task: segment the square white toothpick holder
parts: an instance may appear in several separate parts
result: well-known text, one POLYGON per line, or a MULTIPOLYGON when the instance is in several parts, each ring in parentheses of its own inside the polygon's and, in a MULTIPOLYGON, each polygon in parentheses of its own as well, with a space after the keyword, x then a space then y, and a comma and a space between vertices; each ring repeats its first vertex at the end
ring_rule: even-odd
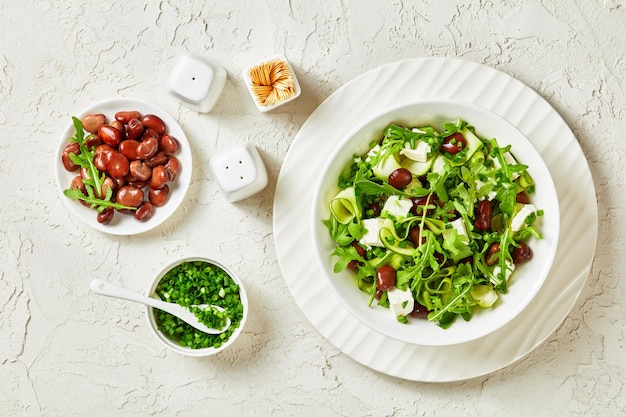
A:
POLYGON ((168 89, 171 94, 183 101, 185 105, 201 113, 207 113, 213 108, 224 88, 227 76, 223 67, 197 56, 190 54, 184 54, 179 57, 172 70, 168 82, 168 89))
POLYGON ((262 159, 257 149, 253 145, 245 144, 215 154, 209 161, 209 168, 212 175, 217 182, 227 201, 232 202, 240 201, 253 195, 264 189, 268 183, 268 178, 266 169, 262 159))
POLYGON ((267 112, 294 100, 300 96, 301 90, 298 80, 292 66, 284 55, 279 54, 247 68, 243 72, 243 78, 249 93, 257 109, 263 113, 267 112), (262 87, 260 91, 255 90, 260 87, 262 87), (273 98, 268 102, 268 98, 273 98))

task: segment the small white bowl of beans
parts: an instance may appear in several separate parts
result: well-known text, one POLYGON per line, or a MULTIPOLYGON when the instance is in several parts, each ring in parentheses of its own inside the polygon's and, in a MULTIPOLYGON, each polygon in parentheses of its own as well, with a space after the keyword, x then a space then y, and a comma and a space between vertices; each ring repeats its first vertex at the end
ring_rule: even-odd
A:
POLYGON ((148 296, 185 306, 207 304, 221 306, 226 312, 231 323, 228 329, 222 333, 216 335, 204 333, 185 323, 181 320, 165 312, 146 306, 149 327, 162 345, 179 354, 198 357, 214 355, 226 349, 233 344, 243 330, 248 314, 248 300, 243 283, 233 271, 217 261, 203 257, 188 257, 173 262, 165 267, 157 274, 148 291, 148 296))
POLYGON ((183 201, 191 181, 192 157, 190 146, 185 134, 176 121, 161 108, 145 101, 129 98, 115 98, 101 101, 89 106, 74 116, 63 133, 55 154, 56 181, 62 198, 73 218, 78 218, 95 229, 112 235, 132 235, 148 231, 158 226, 170 217, 183 201))

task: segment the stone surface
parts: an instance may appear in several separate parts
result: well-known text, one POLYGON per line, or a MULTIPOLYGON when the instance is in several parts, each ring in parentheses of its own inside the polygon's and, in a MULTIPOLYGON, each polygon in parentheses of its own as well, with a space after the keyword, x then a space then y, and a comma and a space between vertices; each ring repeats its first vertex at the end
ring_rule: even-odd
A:
POLYGON ((0 183, 3 191, 0 236, 0 416, 178 416, 215 414, 255 416, 281 415, 362 416, 544 416, 563 415, 614 416, 626 414, 625 293, 624 288, 626 211, 624 181, 626 114, 626 61, 623 29, 626 18, 625 0, 421 1, 364 2, 357 0, 300 2, 167 0, 156 2, 109 2, 5 0, 0 6, 0 183), (389 62, 421 56, 454 56, 489 65, 519 79, 541 94, 559 111, 580 141, 595 180, 600 217, 597 251, 589 279, 576 305, 555 333, 522 360, 490 375, 458 383, 434 384, 404 381, 378 374, 340 353, 309 324, 289 294, 276 259, 272 233, 272 203, 280 165, 295 135, 314 109, 342 85, 366 71, 389 62), (196 162, 186 201, 169 221, 151 232, 131 237, 108 236, 90 229, 69 215, 56 188, 53 171, 55 149, 71 116, 97 100, 123 96, 145 99, 161 106, 179 120, 191 143, 196 162), (182 358, 161 348, 148 332, 142 306, 97 296, 88 291, 91 277, 99 277, 141 292, 160 267, 179 257, 196 254, 215 257, 236 268, 246 283, 252 311, 245 332, 231 350, 211 359, 182 358), (224 200, 208 174, 207 162, 214 152, 248 141, 258 148, 268 169, 269 185, 263 192, 234 206, 224 200), (175 59, 184 52, 197 53, 222 65, 228 73, 227 85, 211 113, 199 115, 166 93, 166 79, 175 59), (275 53, 283 53, 294 67, 303 90, 300 98, 269 115, 258 113, 243 84, 241 69, 275 53))

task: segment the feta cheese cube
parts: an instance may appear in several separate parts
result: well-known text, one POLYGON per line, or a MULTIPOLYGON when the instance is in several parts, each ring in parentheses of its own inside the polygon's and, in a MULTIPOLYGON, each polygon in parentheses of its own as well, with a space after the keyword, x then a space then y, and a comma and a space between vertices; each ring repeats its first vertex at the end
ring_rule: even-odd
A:
MULTIPOLYGON (((515 165, 518 163, 517 162, 513 156, 513 155, 506 151, 503 155, 504 159, 508 166, 509 165, 515 165)), ((499 162, 498 158, 493 158, 492 160, 494 165, 497 169, 501 169, 502 167, 499 162)), ((514 172, 511 179, 514 180, 518 178, 519 176, 518 172, 514 172)))
POLYGON ((396 217, 406 217, 413 205, 413 203, 410 199, 393 195, 387 199, 387 200, 382 210, 382 215, 385 216, 390 215, 396 217))
MULTIPOLYGON (((506 267, 505 276, 506 281, 508 281, 515 269, 515 264, 507 260, 505 263, 506 267)), ((494 268, 493 273, 496 278, 499 279, 499 274, 501 273, 501 269, 499 265, 496 265, 494 268)))
POLYGON ((532 204, 524 204, 520 210, 515 214, 511 221, 511 229, 514 231, 518 231, 525 227, 525 219, 532 214, 537 212, 537 208, 532 204))
POLYGON ((457 232, 458 237, 459 236, 463 236, 467 238, 469 238, 465 225, 463 218, 459 218, 449 223, 457 232))
POLYGON ((441 155, 438 155, 434 160, 432 167, 432 172, 442 175, 444 173, 445 169, 445 157, 441 155))
POLYGON ((379 236, 380 230, 386 219, 380 218, 371 218, 369 219, 364 219, 362 222, 363 226, 367 231, 365 235, 359 240, 360 243, 369 248, 374 246, 379 247, 384 247, 383 243, 380 240, 379 236))
MULTIPOLYGON (((475 182, 475 186, 476 190, 479 190, 486 185, 488 185, 488 183, 486 183, 478 179, 476 179, 475 182)), ((491 200, 492 200, 496 197, 497 193, 492 189, 486 196, 486 199, 491 200)))
POLYGON ((517 164, 517 162, 513 156, 513 155, 508 152, 504 152, 503 156, 508 165, 513 165, 517 164))
POLYGON ((372 159, 373 158, 377 156, 379 152, 381 147, 378 144, 376 145, 370 149, 366 155, 365 160, 366 162, 370 162, 372 159))
POLYGON ((389 307, 394 317, 405 316, 409 314, 413 311, 414 305, 414 300, 411 292, 409 289, 405 290, 401 290, 397 288, 392 289, 387 291, 387 295, 389 302, 389 307))

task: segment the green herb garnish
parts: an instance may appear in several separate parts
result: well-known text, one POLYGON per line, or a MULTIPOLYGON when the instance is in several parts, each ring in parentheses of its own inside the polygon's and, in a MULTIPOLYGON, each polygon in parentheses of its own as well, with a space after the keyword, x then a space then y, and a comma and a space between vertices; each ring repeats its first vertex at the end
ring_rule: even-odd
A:
POLYGON ((86 136, 80 118, 72 117, 73 123, 76 131, 75 136, 69 139, 70 142, 76 142, 79 146, 79 152, 70 154, 69 156, 73 163, 85 169, 87 173, 87 177, 83 177, 82 181, 85 187, 86 195, 81 191, 71 188, 64 190, 64 195, 73 200, 81 200, 89 205, 91 208, 101 212, 106 208, 136 210, 136 207, 131 207, 111 201, 112 193, 112 189, 108 186, 104 195, 102 193, 103 186, 106 176, 95 165, 93 161, 95 156, 95 149, 89 149, 86 143, 93 135, 86 136))
POLYGON ((176 303, 185 307, 205 304, 221 306, 226 311, 222 312, 212 309, 201 310, 196 308, 191 310, 207 327, 220 328, 224 326, 227 316, 231 321, 231 325, 225 332, 215 335, 202 332, 192 327, 175 316, 157 309, 153 309, 158 328, 162 333, 182 346, 196 349, 213 347, 218 348, 230 338, 233 333, 240 325, 244 314, 239 285, 221 268, 203 261, 184 262, 166 273, 157 286, 156 293, 163 301, 176 303))

